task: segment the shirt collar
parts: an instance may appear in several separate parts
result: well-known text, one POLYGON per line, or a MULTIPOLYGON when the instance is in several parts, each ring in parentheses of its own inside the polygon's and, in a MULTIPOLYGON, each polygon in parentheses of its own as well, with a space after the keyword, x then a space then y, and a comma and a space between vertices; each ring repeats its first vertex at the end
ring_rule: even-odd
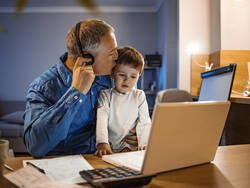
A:
POLYGON ((131 93, 131 91, 124 93, 122 93, 118 91, 114 88, 112 88, 112 90, 115 94, 123 96, 127 95, 131 93))
POLYGON ((68 54, 67 52, 65 53, 61 56, 59 61, 57 65, 58 72, 63 81, 64 85, 67 85, 65 86, 70 87, 72 82, 72 72, 64 65, 66 64, 64 64, 67 59, 68 54))
MULTIPOLYGON (((72 83, 72 73, 64 64, 67 59, 68 53, 66 52, 61 56, 59 61, 57 65, 58 72, 63 81, 64 84, 68 87, 70 87, 72 83)), ((106 76, 96 76, 93 84, 101 85, 102 86, 106 88, 110 88, 112 86, 112 82, 110 76, 108 75, 106 76)))

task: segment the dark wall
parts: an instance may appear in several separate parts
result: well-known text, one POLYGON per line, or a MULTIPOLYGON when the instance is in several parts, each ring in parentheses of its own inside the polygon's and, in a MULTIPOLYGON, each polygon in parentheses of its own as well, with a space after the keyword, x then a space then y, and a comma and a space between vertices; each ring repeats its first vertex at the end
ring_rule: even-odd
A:
MULTIPOLYGON (((0 100, 25 100, 25 93, 29 84, 45 70, 58 61, 58 57, 66 50, 65 45, 65 38, 69 29, 76 23, 83 19, 93 17, 92 15, 81 13, 24 13, 18 17, 10 13, 0 13, 0 25, 4 26, 7 30, 7 32, 0 32, 0 81, 1 85, 0 94, 0 100)), ((143 54, 154 53, 157 49, 157 37, 158 31, 157 24, 157 13, 104 13, 95 18, 97 18, 105 20, 115 28, 117 40, 119 46, 130 45, 138 49, 143 54)))
POLYGON ((174 0, 165 0, 162 5, 158 13, 158 44, 157 42, 159 54, 162 54, 163 60, 163 65, 159 72, 159 76, 160 78, 158 84, 158 88, 160 89, 173 88, 177 88, 178 68, 178 9, 177 5, 178 1, 174 0))

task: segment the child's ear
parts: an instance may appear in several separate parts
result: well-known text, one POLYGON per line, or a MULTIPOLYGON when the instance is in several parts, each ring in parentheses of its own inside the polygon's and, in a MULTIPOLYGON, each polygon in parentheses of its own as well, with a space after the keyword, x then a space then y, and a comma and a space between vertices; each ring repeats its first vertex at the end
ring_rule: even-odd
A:
POLYGON ((115 66, 114 68, 113 66, 110 76, 113 80, 114 78, 115 66))
POLYGON ((113 69, 110 75, 111 78, 114 79, 114 69, 113 69))

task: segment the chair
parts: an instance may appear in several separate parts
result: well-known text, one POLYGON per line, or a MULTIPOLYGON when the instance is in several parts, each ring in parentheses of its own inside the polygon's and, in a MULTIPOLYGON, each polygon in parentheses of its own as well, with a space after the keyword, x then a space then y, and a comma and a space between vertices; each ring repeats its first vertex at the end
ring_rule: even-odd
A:
POLYGON ((158 93, 156 99, 156 103, 171 102, 191 102, 193 101, 192 97, 190 93, 184 90, 176 89, 165 89, 167 90, 163 90, 159 92, 158 93))

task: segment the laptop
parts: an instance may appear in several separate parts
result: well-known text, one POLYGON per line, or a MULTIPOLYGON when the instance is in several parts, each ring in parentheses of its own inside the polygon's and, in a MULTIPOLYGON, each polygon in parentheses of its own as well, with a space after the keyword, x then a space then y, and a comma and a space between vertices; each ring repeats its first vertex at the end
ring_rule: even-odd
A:
POLYGON ((231 92, 235 73, 237 64, 230 64, 227 66, 221 67, 213 70, 201 73, 202 82, 201 85, 198 101, 226 101, 230 99, 231 92))
POLYGON ((139 171, 145 175, 158 173, 192 166, 201 164, 208 163, 214 159, 215 155, 226 120, 230 105, 230 101, 222 101, 214 102, 211 101, 207 102, 196 102, 174 103, 158 103, 155 107, 153 112, 152 125, 151 131, 148 144, 146 151, 138 151, 108 155, 103 156, 102 159, 107 162, 115 165, 124 166, 139 171))

